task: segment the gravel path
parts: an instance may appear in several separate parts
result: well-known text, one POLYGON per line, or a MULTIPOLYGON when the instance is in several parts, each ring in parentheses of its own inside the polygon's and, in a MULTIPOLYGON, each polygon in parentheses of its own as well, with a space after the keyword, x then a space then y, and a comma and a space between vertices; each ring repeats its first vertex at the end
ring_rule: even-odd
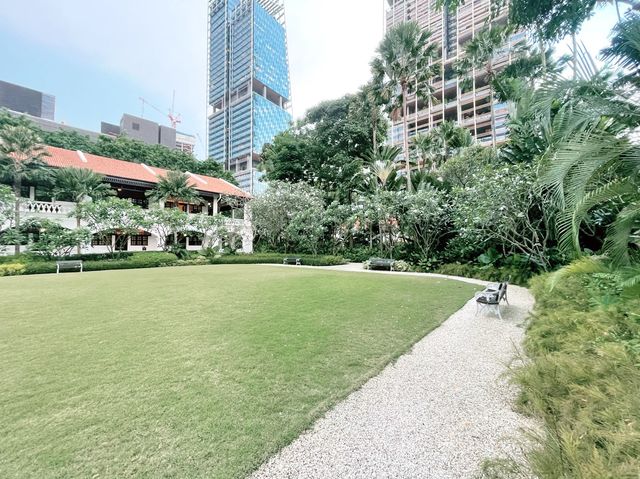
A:
MULTIPOLYGON (((472 300, 403 356, 329 412, 310 429, 266 463, 252 475, 252 479, 305 478, 340 479, 355 478, 472 478, 478 473, 483 459, 502 457, 519 457, 519 429, 533 426, 527 419, 515 413, 511 407, 516 392, 503 375, 512 360, 524 334, 522 323, 533 305, 533 298, 525 288, 510 287, 509 298, 511 305, 503 309, 503 322, 489 314, 475 318, 475 304, 472 300)), ((357 270, 356 264, 328 269, 357 270)))

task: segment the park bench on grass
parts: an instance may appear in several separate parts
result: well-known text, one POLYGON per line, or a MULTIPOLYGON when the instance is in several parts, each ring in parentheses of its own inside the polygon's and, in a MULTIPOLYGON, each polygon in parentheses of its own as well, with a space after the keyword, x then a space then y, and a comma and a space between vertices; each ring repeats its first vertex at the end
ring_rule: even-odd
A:
POLYGON ((64 270, 72 271, 76 271, 83 272, 83 262, 80 260, 68 260, 66 261, 59 261, 56 263, 57 269, 57 274, 64 270))
POLYGON ((298 266, 302 265, 302 261, 300 257, 285 257, 283 260, 283 265, 294 265, 298 266))
POLYGON ((477 306, 476 315, 485 308, 492 308, 497 313, 498 317, 502 320, 500 305, 504 300, 508 306, 509 304, 507 294, 508 283, 504 282, 502 283, 492 283, 487 286, 484 291, 476 293, 475 297, 477 306))
POLYGON ((393 271, 393 266, 395 261, 391 259, 375 258, 371 258, 369 261, 369 267, 371 270, 378 269, 383 269, 393 271))

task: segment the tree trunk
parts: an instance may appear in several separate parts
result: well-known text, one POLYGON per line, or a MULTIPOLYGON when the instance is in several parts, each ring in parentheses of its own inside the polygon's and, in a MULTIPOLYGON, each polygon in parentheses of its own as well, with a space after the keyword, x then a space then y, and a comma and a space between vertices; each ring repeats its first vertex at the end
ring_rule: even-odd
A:
MULTIPOLYGON (((21 190, 22 182, 20 177, 16 177, 14 181, 13 187, 16 200, 15 202, 14 219, 15 224, 14 224, 16 232, 18 233, 18 237, 20 237, 20 224, 21 220, 20 216, 21 198, 21 190)), ((14 254, 19 255, 21 251, 21 245, 19 239, 14 246, 14 254)))
POLYGON ((408 112, 407 97, 408 93, 406 84, 402 84, 402 88, 403 120, 403 148, 404 158, 406 166, 407 184, 407 191, 411 192, 412 188, 411 181, 411 170, 409 154, 409 145, 408 122, 408 112))
POLYGON ((372 119, 373 137, 373 151, 376 152, 378 151, 377 140, 377 112, 376 114, 374 109, 373 111, 372 119))
POLYGON ((621 16, 619 4, 618 0, 614 0, 614 2, 616 10, 618 21, 619 22, 623 21, 621 16))
MULTIPOLYGON (((80 229, 81 227, 81 218, 80 216, 76 216, 76 225, 77 229, 80 229)), ((77 246, 77 254, 80 255, 82 254, 81 245, 80 241, 77 246)))
POLYGON ((572 32, 572 38, 573 60, 573 80, 575 81, 577 78, 578 65, 577 52, 577 43, 576 32, 572 32))
POLYGON ((544 45, 542 38, 539 38, 539 46, 541 54, 541 63, 543 68, 543 72, 546 73, 547 68, 546 53, 544 45))
POLYGON ((497 137, 495 117, 494 91, 492 82, 493 76, 493 64, 492 59, 490 59, 487 67, 488 75, 488 81, 490 92, 490 115, 492 135, 492 144, 495 149, 497 142, 497 137))

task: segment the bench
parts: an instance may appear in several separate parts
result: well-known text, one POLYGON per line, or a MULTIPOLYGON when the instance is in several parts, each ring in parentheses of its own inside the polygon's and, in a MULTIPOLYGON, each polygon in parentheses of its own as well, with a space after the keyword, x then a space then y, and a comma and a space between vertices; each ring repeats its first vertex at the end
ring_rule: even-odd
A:
POLYGON ((374 258, 370 258, 369 263, 369 269, 373 270, 376 269, 383 269, 393 271, 393 266, 396 261, 392 259, 374 258))
POLYGON ((476 315, 477 316, 479 312, 485 308, 490 307, 497 313, 498 317, 502 320, 500 305, 504 300, 508 306, 509 304, 507 296, 508 283, 504 282, 502 283, 492 283, 487 286, 484 291, 476 293, 475 297, 477 306, 476 315))
POLYGON ((59 261, 56 263, 57 269, 56 273, 59 274, 62 270, 66 270, 83 272, 83 262, 80 260, 69 260, 67 261, 59 261))
POLYGON ((301 258, 297 257, 285 257, 283 260, 283 265, 294 265, 298 266, 302 265, 302 261, 301 258))

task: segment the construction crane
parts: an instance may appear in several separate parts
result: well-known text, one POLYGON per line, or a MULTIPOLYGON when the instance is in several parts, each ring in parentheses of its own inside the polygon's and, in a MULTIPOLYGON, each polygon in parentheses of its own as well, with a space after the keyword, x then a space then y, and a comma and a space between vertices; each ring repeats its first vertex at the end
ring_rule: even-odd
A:
POLYGON ((141 100, 142 108, 141 117, 144 118, 145 110, 145 105, 148 105, 162 115, 168 118, 171 125, 173 129, 177 129, 177 126, 182 122, 180 114, 175 114, 174 108, 175 106, 175 90, 173 93, 172 105, 168 113, 163 112, 162 110, 146 100, 145 98, 139 97, 140 102, 141 100))

